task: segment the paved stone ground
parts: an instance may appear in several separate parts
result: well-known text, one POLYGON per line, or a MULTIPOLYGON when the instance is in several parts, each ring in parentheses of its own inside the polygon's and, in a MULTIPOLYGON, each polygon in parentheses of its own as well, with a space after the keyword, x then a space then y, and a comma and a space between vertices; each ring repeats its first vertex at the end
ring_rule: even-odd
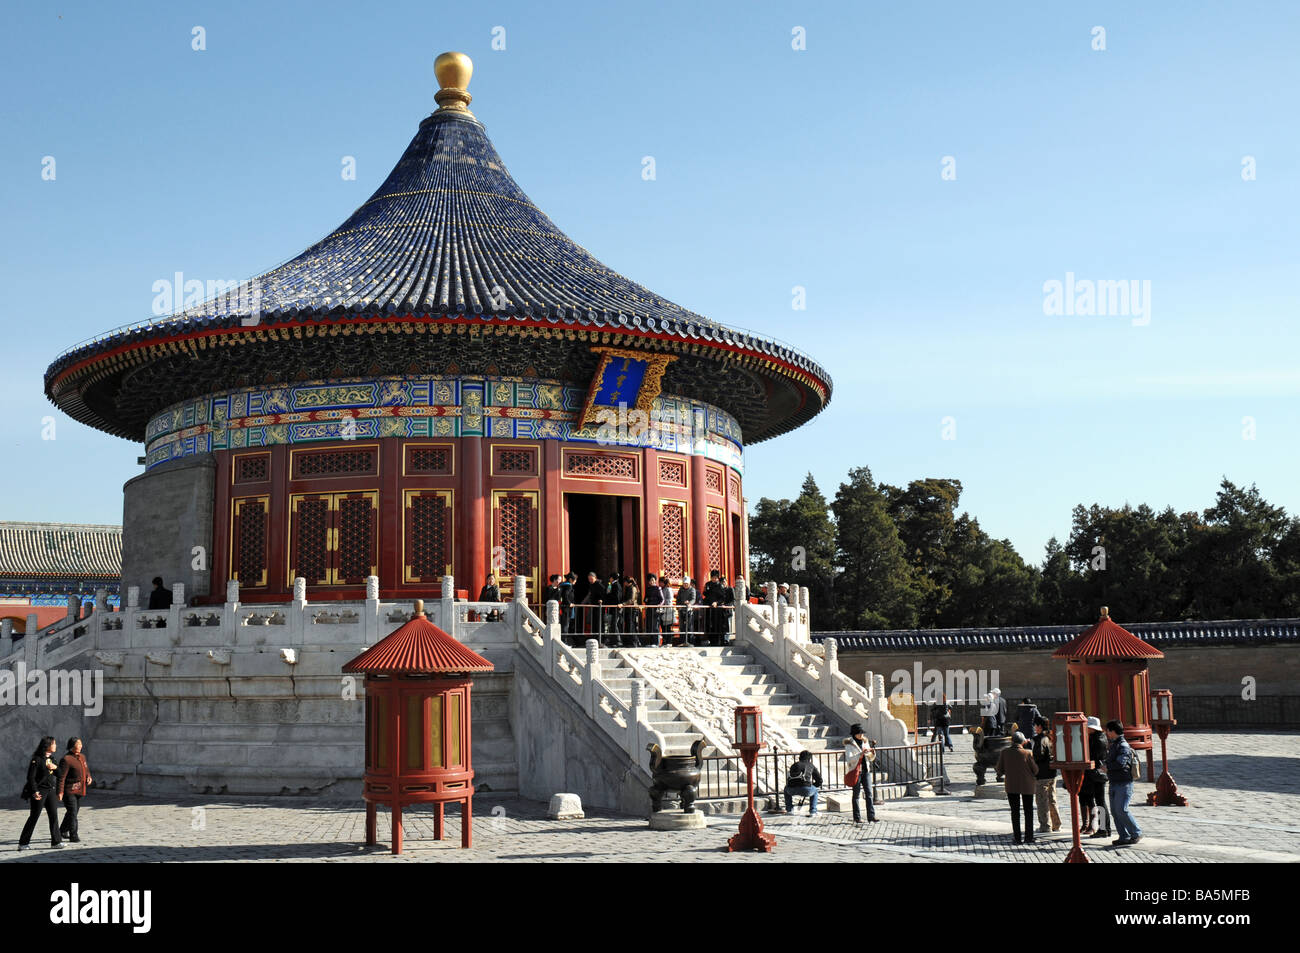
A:
MULTIPOLYGON (((736 830, 736 816, 712 815, 708 831, 663 833, 649 831, 643 819, 590 811, 583 821, 549 821, 542 803, 484 795, 476 799, 475 848, 459 850, 459 817, 449 814, 445 841, 433 841, 432 816, 422 811, 406 814, 406 852, 400 857, 364 845, 364 809, 357 803, 291 798, 264 800, 228 798, 162 799, 92 794, 81 809, 82 844, 51 852, 38 830, 30 852, 12 850, 27 811, 15 798, 0 813, 0 829, 10 833, 2 860, 25 863, 199 861, 459 862, 480 861, 759 862, 1061 862, 1069 845, 1068 834, 1042 835, 1035 845, 1012 845, 1005 801, 973 799, 968 739, 954 738, 960 760, 950 765, 952 796, 891 801, 880 807, 881 823, 854 826, 848 815, 825 811, 813 820, 802 816, 770 816, 764 821, 778 837, 778 849, 771 855, 732 855, 725 852, 726 839, 736 830)), ((1300 861, 1300 733, 1188 734, 1173 735, 1170 770, 1193 805, 1187 808, 1135 808, 1135 816, 1145 835, 1139 848, 1118 849, 1088 845, 1091 860, 1104 863, 1251 861, 1300 861)), ((388 836, 387 816, 380 813, 380 840, 388 836)), ((1068 819, 1068 799, 1060 796, 1061 811, 1068 819)), ((1143 799, 1151 786, 1142 782, 1137 788, 1143 799)))

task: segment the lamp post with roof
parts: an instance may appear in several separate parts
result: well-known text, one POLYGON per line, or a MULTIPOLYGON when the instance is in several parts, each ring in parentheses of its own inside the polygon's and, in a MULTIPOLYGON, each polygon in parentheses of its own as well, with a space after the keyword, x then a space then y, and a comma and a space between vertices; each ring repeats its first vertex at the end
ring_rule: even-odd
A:
POLYGON ((1161 741, 1162 763, 1162 772, 1157 782, 1156 790, 1148 794, 1147 806, 1188 806, 1189 802, 1187 798, 1179 793, 1177 786, 1168 770, 1167 747, 1167 737, 1172 727, 1177 723, 1173 716, 1172 692, 1168 690, 1152 690, 1151 695, 1152 724, 1161 741))
POLYGON ((1085 771, 1093 767, 1094 763, 1088 759, 1088 739, 1086 729, 1087 717, 1081 712, 1057 712, 1053 719, 1053 758, 1052 767, 1060 772, 1070 799, 1071 827, 1073 846, 1066 859, 1066 863, 1090 863, 1081 845, 1079 809, 1079 793, 1085 771))
POLYGON ((762 709, 757 706, 738 706, 735 710, 735 748, 740 752, 747 771, 748 807, 741 820, 738 833, 728 840, 728 851, 754 850, 771 852, 776 840, 774 835, 764 831, 762 821, 755 808, 754 791, 754 770, 758 751, 766 746, 761 737, 762 709))

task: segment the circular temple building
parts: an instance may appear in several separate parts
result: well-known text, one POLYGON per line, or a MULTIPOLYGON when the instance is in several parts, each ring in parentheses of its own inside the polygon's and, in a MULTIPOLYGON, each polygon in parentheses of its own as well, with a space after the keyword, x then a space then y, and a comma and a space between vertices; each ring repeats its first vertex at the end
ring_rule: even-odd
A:
POLYGON ((207 601, 222 601, 226 580, 239 580, 241 601, 286 601, 298 576, 306 579, 313 600, 363 598, 367 576, 377 576, 383 599, 427 593, 448 573, 473 596, 493 569, 507 592, 515 575, 527 578, 531 603, 550 572, 666 572, 670 577, 743 574, 747 562, 742 453, 744 445, 778 436, 815 416, 830 399, 831 379, 814 361, 778 343, 733 330, 674 304, 611 270, 562 233, 516 184, 469 105, 470 60, 450 52, 437 58, 438 102, 385 182, 341 226, 286 264, 166 318, 118 329, 61 354, 45 372, 46 393, 66 414, 88 425, 145 444, 144 472, 125 486, 122 585, 143 587, 157 574, 207 601))

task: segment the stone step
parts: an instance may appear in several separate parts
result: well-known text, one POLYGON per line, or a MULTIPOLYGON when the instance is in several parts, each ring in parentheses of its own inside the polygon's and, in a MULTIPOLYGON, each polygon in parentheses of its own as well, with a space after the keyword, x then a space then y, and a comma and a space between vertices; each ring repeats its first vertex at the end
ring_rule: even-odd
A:
POLYGON ((718 659, 715 664, 719 666, 725 675, 730 678, 753 677, 764 676, 768 674, 764 666, 755 662, 747 656, 736 656, 718 659))
POLYGON ((760 683, 755 683, 743 686, 737 685, 741 692, 747 696, 762 697, 789 694, 787 683, 775 681, 760 683))

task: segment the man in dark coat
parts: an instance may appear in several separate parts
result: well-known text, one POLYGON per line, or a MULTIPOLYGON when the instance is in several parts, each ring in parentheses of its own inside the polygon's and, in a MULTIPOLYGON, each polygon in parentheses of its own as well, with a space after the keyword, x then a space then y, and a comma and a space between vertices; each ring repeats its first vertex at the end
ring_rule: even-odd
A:
POLYGON ((599 640, 601 636, 602 616, 602 606, 606 598, 605 588, 595 571, 590 571, 587 576, 587 588, 582 603, 581 616, 581 632, 599 640))
POLYGON ((161 577, 155 577, 152 581, 153 587, 149 596, 148 609, 153 610, 164 610, 170 608, 172 601, 172 596, 171 592, 163 587, 163 581, 161 577))
POLYGON ((722 646, 727 644, 729 640, 732 618, 734 614, 735 600, 735 590, 732 586, 728 585, 725 577, 720 577, 721 595, 716 636, 717 640, 716 644, 722 646))
POLYGON ((1032 737, 1037 720, 1042 715, 1030 698, 1022 698, 1016 710, 1015 719, 1018 729, 1028 737, 1032 737))
POLYGON ((655 573, 650 573, 647 577, 646 589, 644 595, 646 631, 650 644, 656 646, 660 644, 661 612, 660 606, 664 604, 663 590, 659 584, 658 578, 655 573))
POLYGON ((1110 800, 1110 812, 1115 822, 1119 837, 1112 842, 1112 846, 1121 847, 1136 844, 1141 840, 1142 832, 1129 810, 1134 784, 1132 769, 1137 756, 1125 738, 1123 723, 1117 720, 1110 720, 1106 725, 1107 747, 1105 761, 1110 800))
POLYGON ((567 635, 573 633, 573 605, 575 601, 574 583, 577 577, 570 571, 561 580, 558 586, 559 594, 561 632, 567 635))
POLYGON ((560 583, 561 577, 557 574, 553 574, 548 577, 548 582, 543 591, 543 605, 551 601, 560 602, 560 583))
POLYGON ((992 718, 997 735, 1004 735, 1006 730, 1008 715, 1008 706, 999 689, 994 687, 991 691, 993 707, 992 718))
POLYGON ((690 607, 696 602, 698 595, 689 576, 685 576, 676 594, 676 603, 678 607, 678 616, 679 634, 673 645, 696 644, 696 638, 692 633, 696 626, 693 618, 694 612, 690 607))
POLYGON ((720 575, 719 570, 711 570, 709 582, 705 584, 701 596, 702 602, 706 607, 703 612, 705 622, 704 626, 707 643, 711 645, 717 645, 718 631, 718 619, 719 611, 718 607, 721 603, 723 595, 722 587, 719 581, 720 575))
POLYGON ((610 608, 605 608, 605 630, 608 634, 610 647, 615 647, 619 645, 622 628, 622 611, 619 607, 623 599, 623 589, 619 573, 610 573, 605 587, 604 605, 610 608))

